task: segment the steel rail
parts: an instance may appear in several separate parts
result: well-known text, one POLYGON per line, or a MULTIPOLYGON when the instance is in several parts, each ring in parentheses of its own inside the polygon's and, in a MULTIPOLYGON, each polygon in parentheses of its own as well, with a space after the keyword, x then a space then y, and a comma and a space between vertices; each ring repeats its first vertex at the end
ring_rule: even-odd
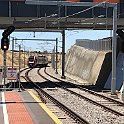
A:
MULTIPOLYGON (((110 112, 115 114, 116 115, 120 116, 124 116, 124 114, 121 113, 108 107, 97 102, 88 98, 73 91, 68 89, 60 84, 56 82, 52 82, 52 81, 50 82, 54 83, 62 88, 67 91, 81 98, 85 99, 85 100, 90 102, 96 105, 101 107, 110 112)), ((55 78, 47 73, 49 76, 55 79, 56 79, 58 78, 55 78)), ((44 70, 45 72, 46 74, 46 70, 44 70)), ((59 79, 57 80, 61 81, 63 80, 59 80, 59 79)), ((65 80, 64 83, 66 83, 65 80)), ((78 88, 77 85, 76 87, 78 88)), ((49 80, 49 79, 48 78, 48 80, 49 80)), ((74 84, 74 86, 75 86, 75 85, 74 84)), ((87 91, 88 91, 88 90, 87 89, 87 91)), ((90 91, 90 93, 91 93, 91 92, 90 91)), ((101 96, 100 95, 100 97, 101 97, 101 96)), ((105 98, 106 98, 106 97, 105 96, 105 98)), ((109 101, 109 98, 108 99, 109 101)), ((111 99, 110 98, 110 100, 111 100, 111 99)), ((113 99, 112 98, 112 100, 113 100, 113 99)), ((116 100, 116 102, 117 102, 117 101, 116 100)), ((120 103, 120 102, 119 101, 119 103, 120 103)))
POLYGON ((76 86, 74 87, 81 89, 79 90, 83 90, 90 93, 91 94, 93 94, 97 96, 105 99, 111 102, 113 102, 122 106, 124 106, 124 103, 116 100, 112 98, 102 95, 94 91, 90 90, 78 85, 74 84, 70 82, 66 82, 51 75, 46 72, 46 68, 44 71, 44 72, 51 77, 59 81, 63 81, 62 82, 70 84, 72 86, 76 86))
POLYGON ((77 122, 83 124, 89 124, 89 122, 84 119, 70 109, 61 103, 53 97, 47 93, 38 85, 31 80, 28 76, 29 71, 33 70, 32 69, 28 70, 25 74, 26 78, 32 83, 34 84, 35 89, 40 89, 36 91, 39 92, 40 95, 41 93, 49 99, 58 106, 64 111, 69 114, 69 116, 75 120, 77 122))

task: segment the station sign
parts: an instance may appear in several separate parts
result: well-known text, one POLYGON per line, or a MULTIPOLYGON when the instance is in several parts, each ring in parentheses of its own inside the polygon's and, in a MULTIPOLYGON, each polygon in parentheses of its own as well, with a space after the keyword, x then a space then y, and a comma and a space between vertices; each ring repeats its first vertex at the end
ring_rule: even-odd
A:
POLYGON ((17 68, 8 68, 7 71, 7 79, 10 80, 16 80, 17 78, 17 68))

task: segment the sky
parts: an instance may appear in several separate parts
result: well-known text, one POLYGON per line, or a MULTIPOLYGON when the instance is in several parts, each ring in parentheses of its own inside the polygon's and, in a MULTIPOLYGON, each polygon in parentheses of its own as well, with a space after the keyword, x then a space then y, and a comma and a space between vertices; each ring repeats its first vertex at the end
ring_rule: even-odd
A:
MULTIPOLYGON (((71 30, 66 30, 65 33, 65 51, 67 51, 71 46, 75 44, 77 38, 78 39, 87 39, 94 40, 101 39, 106 37, 110 37, 111 35, 111 31, 109 30, 73 30, 69 31, 71 30)), ((49 32, 34 32, 36 33, 32 32, 14 32, 9 36, 14 37, 18 39, 51 39, 56 40, 54 39, 58 38, 58 51, 61 51, 62 42, 60 41, 62 41, 62 37, 61 33, 49 32)), ((55 45, 55 42, 50 41, 50 42, 39 41, 33 40, 35 41, 28 41, 30 40, 24 41, 20 40, 22 41, 17 41, 16 45, 15 43, 15 47, 14 49, 18 50, 18 44, 20 44, 22 45, 22 49, 23 51, 25 45, 25 50, 36 51, 42 51, 46 50, 48 51, 52 51, 55 45)), ((12 49, 12 41, 10 41, 9 51, 10 50, 12 49)), ((2 38, 2 34, 3 30, 0 30, 0 38, 2 38)))

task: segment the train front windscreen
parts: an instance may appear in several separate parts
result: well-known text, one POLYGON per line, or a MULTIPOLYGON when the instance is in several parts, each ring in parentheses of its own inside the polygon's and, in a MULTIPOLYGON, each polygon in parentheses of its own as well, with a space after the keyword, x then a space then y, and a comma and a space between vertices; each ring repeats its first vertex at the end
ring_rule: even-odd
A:
POLYGON ((34 56, 30 56, 29 59, 30 62, 33 62, 34 60, 34 56))

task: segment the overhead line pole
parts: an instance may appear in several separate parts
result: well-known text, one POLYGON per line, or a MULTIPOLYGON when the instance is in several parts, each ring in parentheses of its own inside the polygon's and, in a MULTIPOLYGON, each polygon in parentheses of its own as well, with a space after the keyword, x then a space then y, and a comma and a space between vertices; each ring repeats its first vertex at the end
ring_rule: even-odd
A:
POLYGON ((25 67, 25 45, 24 47, 24 69, 25 67))
POLYGON ((58 38, 56 38, 56 74, 58 74, 57 68, 58 58, 58 38))
POLYGON ((65 75, 64 71, 65 67, 65 30, 63 30, 62 33, 62 74, 61 78, 65 79, 65 75))
POLYGON ((20 80, 20 67, 21 69, 20 65, 21 67, 20 56, 21 45, 19 45, 19 61, 18 59, 19 65, 19 71, 18 75, 19 87, 19 93, 21 91, 20 80))
POLYGON ((12 67, 13 69, 14 59, 14 37, 12 37, 12 67))
POLYGON ((112 74, 111 89, 111 93, 112 95, 116 94, 116 53, 117 41, 117 37, 116 33, 117 29, 117 4, 115 4, 115 6, 113 8, 113 30, 112 45, 112 74))

